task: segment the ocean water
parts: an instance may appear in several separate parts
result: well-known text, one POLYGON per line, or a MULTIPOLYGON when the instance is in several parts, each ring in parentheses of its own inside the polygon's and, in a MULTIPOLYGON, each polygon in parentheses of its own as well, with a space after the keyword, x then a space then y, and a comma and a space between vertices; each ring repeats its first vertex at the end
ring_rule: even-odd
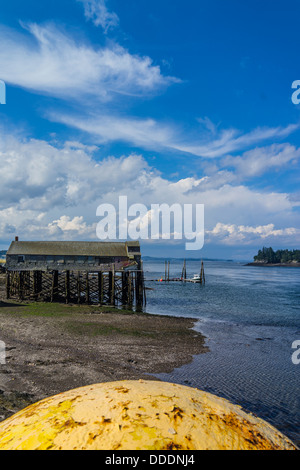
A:
MULTIPOLYGON (((193 386, 227 399, 272 424, 300 446, 300 365, 293 364, 291 355, 295 352, 292 348, 293 341, 300 340, 300 268, 277 268, 247 267, 242 263, 219 261, 204 261, 206 285, 176 282, 152 282, 151 280, 164 277, 164 259, 145 259, 144 266, 147 291, 147 302, 146 311, 150 313, 191 317, 197 319, 195 328, 206 336, 206 343, 209 348, 209 353, 194 356, 193 362, 175 370, 170 374, 160 374, 156 376, 163 380, 193 386)), ((183 260, 171 260, 170 269, 170 278, 181 277, 183 260)), ((190 260, 187 264, 187 277, 191 278, 195 274, 200 272, 200 261, 190 260)))

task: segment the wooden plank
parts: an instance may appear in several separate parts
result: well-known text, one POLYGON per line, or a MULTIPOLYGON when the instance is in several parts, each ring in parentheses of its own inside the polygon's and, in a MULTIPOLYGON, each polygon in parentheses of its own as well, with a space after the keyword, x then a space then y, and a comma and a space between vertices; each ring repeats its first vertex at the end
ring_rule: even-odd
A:
POLYGON ((77 274, 77 301, 79 305, 81 302, 81 288, 80 275, 80 271, 78 271, 77 274))
POLYGON ((115 305, 115 271, 113 266, 113 270, 114 271, 110 272, 111 276, 111 280, 110 287, 111 291, 110 294, 110 301, 111 305, 115 305))
POLYGON ((10 299, 11 293, 11 279, 10 272, 8 271, 6 271, 6 295, 7 299, 10 299))
POLYGON ((36 280, 36 284, 37 294, 38 295, 40 294, 42 290, 43 274, 41 271, 38 271, 36 275, 37 276, 36 280))
POLYGON ((139 308, 140 307, 143 305, 143 295, 142 278, 142 274, 139 270, 137 273, 136 271, 136 304, 139 308))
POLYGON ((38 296, 37 278, 37 271, 34 271, 33 274, 33 296, 34 300, 37 300, 38 296))
POLYGON ((23 300, 24 296, 23 298, 23 273, 21 270, 18 274, 18 295, 20 300, 23 300))
POLYGON ((128 281, 129 273, 125 272, 122 272, 122 305, 125 306, 128 304, 128 281))
MULTIPOLYGON (((67 302, 90 303, 131 306, 135 303, 136 305, 141 306, 146 302, 146 292, 143 271, 124 271, 116 272, 113 266, 111 271, 94 273, 66 270, 62 272, 55 270, 46 272, 44 271, 7 271, 6 276, 6 294, 7 298, 18 298, 22 300, 29 300, 49 302, 67 302)), ((170 280, 168 275, 167 279, 170 280)))
POLYGON ((128 305, 131 306, 132 304, 132 282, 131 273, 127 273, 129 274, 128 279, 128 305))
POLYGON ((102 305, 103 303, 103 274, 102 272, 98 272, 98 296, 99 304, 102 305))
POLYGON ((65 291, 66 303, 68 304, 70 301, 70 272, 69 270, 65 272, 65 291))
POLYGON ((89 278, 89 274, 90 273, 86 272, 86 294, 85 299, 87 304, 91 303, 90 302, 90 291, 89 278))
POLYGON ((54 270, 52 276, 52 285, 51 298, 51 302, 53 302, 57 301, 58 293, 58 271, 54 270))

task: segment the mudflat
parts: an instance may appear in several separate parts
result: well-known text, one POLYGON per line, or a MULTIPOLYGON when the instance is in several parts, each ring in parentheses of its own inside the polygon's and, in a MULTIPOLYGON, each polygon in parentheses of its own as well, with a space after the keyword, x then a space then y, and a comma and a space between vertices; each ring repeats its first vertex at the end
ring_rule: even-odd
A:
POLYGON ((5 342, 6 362, 0 366, 0 421, 30 404, 47 397, 75 388, 96 383, 130 379, 156 379, 153 374, 164 372, 170 372, 175 368, 191 362, 194 355, 206 352, 205 338, 193 329, 195 319, 144 314, 108 307, 37 303, 18 303, 11 301, 5 301, 2 294, 0 302, 0 341, 5 342))

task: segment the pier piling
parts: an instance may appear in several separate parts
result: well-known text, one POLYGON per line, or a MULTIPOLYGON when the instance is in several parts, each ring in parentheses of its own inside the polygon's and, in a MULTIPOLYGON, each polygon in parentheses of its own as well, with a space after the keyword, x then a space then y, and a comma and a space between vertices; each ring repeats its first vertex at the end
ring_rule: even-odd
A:
POLYGON ((75 271, 66 270, 58 271, 6 271, 6 293, 7 299, 12 299, 24 301, 30 300, 33 301, 70 303, 87 304, 110 305, 116 306, 118 305, 132 308, 134 304, 141 308, 146 303, 146 290, 144 280, 144 274, 142 270, 126 271, 118 271, 113 270, 105 272, 75 271))

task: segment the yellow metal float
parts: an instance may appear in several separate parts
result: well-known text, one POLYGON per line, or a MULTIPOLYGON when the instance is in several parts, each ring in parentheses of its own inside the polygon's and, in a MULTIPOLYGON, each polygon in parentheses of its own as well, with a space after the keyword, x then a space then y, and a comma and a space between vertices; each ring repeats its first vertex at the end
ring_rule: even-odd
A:
POLYGON ((272 426, 225 400, 199 390, 179 385, 155 381, 123 381, 98 384, 69 391, 44 400, 26 408, 0 424, 0 450, 165 450, 296 450, 296 446, 272 426))

